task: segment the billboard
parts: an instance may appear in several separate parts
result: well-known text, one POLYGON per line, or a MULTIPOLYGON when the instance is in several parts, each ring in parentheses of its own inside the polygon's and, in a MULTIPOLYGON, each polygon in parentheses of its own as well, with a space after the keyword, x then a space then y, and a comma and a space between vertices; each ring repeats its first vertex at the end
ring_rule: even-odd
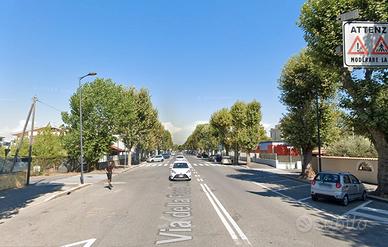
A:
POLYGON ((363 22, 359 21, 350 21, 348 22, 343 22, 342 28, 343 34, 343 55, 344 67, 365 67, 388 68, 388 23, 363 22))

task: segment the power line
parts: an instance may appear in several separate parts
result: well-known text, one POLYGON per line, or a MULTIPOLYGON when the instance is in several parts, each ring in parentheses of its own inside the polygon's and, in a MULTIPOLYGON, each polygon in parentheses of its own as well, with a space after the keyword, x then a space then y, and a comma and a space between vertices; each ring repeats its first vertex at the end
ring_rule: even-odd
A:
POLYGON ((48 107, 53 109, 54 110, 58 111, 59 112, 64 112, 64 111, 57 108, 51 105, 41 101, 42 100, 37 99, 37 103, 38 102, 48 107))

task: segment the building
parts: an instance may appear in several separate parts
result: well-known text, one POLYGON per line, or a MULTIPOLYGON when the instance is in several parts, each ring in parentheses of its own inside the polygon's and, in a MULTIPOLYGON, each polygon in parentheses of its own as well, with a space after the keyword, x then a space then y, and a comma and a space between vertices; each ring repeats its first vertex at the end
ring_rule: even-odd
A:
POLYGON ((265 154, 263 153, 271 154, 284 155, 299 156, 300 154, 299 150, 283 141, 267 141, 265 142, 260 142, 256 150, 257 153, 265 154))
MULTIPOLYGON (((62 130, 59 128, 51 126, 51 124, 49 123, 44 127, 42 127, 34 128, 33 132, 33 136, 37 136, 38 134, 42 132, 48 127, 51 129, 52 133, 59 136, 61 134, 62 130)), ((19 132, 12 134, 16 140, 20 139, 23 135, 23 131, 22 131, 20 132, 19 132)), ((29 137, 31 134, 31 130, 29 129, 25 131, 24 137, 29 137)))
POLYGON ((280 125, 278 124, 279 125, 275 125, 275 128, 271 128, 270 131, 270 136, 272 141, 281 141, 281 136, 280 125))

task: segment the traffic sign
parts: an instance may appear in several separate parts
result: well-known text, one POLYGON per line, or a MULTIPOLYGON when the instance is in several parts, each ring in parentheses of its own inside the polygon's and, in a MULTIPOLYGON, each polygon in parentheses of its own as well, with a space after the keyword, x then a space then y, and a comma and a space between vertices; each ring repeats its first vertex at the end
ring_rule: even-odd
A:
POLYGON ((343 23, 342 27, 343 31, 343 55, 344 67, 369 67, 388 68, 388 23, 363 22, 361 21, 349 21, 343 23))

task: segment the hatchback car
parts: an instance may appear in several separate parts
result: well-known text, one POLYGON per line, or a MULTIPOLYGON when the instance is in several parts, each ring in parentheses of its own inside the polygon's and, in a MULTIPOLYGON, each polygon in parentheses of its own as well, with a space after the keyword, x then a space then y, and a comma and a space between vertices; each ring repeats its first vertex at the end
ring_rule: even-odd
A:
POLYGON ((191 170, 190 166, 187 162, 181 161, 176 161, 172 166, 170 169, 170 173, 169 180, 186 180, 190 181, 191 179, 191 170))
POLYGON ((164 159, 162 155, 157 155, 152 157, 151 156, 148 160, 147 158, 147 162, 163 162, 164 160, 164 159))
POLYGON ((176 157, 176 161, 185 161, 186 160, 184 156, 182 155, 177 155, 176 157))
POLYGON ((230 156, 222 156, 221 163, 221 164, 226 165, 230 165, 232 164, 232 160, 230 156))
POLYGON ((326 198, 341 201, 344 206, 347 206, 350 201, 358 199, 366 200, 367 196, 365 188, 361 181, 353 175, 349 173, 329 172, 319 172, 316 176, 311 182, 311 196, 312 200, 316 201, 320 198, 326 198))

